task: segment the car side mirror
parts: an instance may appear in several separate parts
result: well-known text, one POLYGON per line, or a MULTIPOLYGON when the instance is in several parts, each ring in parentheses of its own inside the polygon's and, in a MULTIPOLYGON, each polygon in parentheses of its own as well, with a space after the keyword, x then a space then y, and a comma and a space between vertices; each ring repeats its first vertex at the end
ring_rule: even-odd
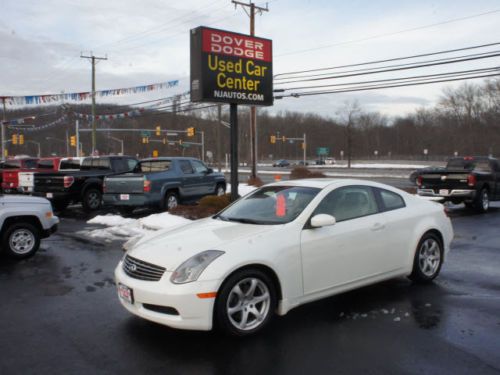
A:
POLYGON ((206 172, 206 174, 210 174, 213 173, 213 169, 212 168, 208 168, 206 172))
POLYGON ((313 228, 317 228, 335 225, 336 221, 335 217, 332 216, 327 214, 317 214, 311 218, 311 225, 313 228))

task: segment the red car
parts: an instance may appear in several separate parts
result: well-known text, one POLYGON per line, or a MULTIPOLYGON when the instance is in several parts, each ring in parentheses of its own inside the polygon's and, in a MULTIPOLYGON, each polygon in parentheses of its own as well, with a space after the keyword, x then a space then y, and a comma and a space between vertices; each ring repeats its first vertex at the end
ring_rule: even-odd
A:
POLYGON ((2 180, 1 186, 3 191, 6 193, 25 193, 30 191, 23 188, 19 187, 19 174, 22 173, 28 172, 28 178, 30 175, 32 180, 33 173, 37 172, 58 171, 61 158, 59 157, 48 157, 39 159, 35 158, 17 159, 12 159, 8 160, 3 163, 2 180))

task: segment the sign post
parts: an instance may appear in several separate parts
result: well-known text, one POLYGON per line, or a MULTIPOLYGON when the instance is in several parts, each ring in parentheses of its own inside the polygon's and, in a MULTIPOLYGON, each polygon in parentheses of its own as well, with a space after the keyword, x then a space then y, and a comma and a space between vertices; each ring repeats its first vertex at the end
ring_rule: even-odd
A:
POLYGON ((237 108, 238 104, 257 106, 269 106, 273 104, 272 41, 267 39, 221 30, 204 27, 199 27, 191 30, 191 62, 190 93, 192 102, 214 102, 230 104, 231 174, 231 200, 235 200, 239 197, 238 192, 238 133, 237 108))

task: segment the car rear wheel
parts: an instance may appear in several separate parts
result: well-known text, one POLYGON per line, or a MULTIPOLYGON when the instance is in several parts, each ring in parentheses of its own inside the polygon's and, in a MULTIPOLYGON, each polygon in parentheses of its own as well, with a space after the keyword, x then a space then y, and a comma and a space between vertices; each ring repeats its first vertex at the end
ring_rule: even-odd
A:
POLYGON ((474 208, 479 212, 484 213, 488 211, 490 202, 489 197, 488 190, 484 188, 483 188, 476 197, 475 201, 474 202, 474 208))
POLYGON ((174 191, 170 191, 168 192, 167 192, 163 200, 162 205, 163 210, 168 211, 178 206, 179 204, 179 198, 176 192, 174 191))
POLYGON ((4 233, 2 240, 2 247, 8 255, 14 258, 21 259, 27 258, 33 255, 38 250, 40 243, 40 232, 34 225, 27 223, 14 223, 4 233))
POLYGON ((262 271, 249 269, 238 272, 231 276, 223 285, 219 293, 216 301, 215 312, 216 322, 223 331, 229 334, 239 336, 246 336, 261 330, 264 326, 268 324, 274 314, 276 303, 276 289, 271 279, 262 271))
POLYGON ((433 233, 426 233, 420 241, 415 252, 413 268, 410 278, 416 282, 430 282, 438 276, 443 262, 443 256, 444 254, 441 242, 437 235, 433 233))
POLYGON ((85 191, 83 198, 82 205, 84 209, 84 210, 88 212, 97 210, 101 207, 102 201, 102 194, 100 190, 96 188, 90 188, 85 191))
POLYGON ((223 196, 225 193, 225 188, 223 184, 218 184, 216 185, 215 194, 217 196, 223 196))

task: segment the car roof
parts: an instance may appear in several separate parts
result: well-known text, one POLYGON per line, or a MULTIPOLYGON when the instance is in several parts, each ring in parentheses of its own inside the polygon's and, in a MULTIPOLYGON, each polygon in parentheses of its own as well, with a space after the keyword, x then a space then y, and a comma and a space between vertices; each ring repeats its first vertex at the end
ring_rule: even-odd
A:
POLYGON ((293 186, 310 187, 323 189, 327 187, 332 186, 361 185, 369 186, 378 187, 389 190, 399 190, 391 186, 376 182, 367 180, 351 179, 325 178, 313 178, 309 179, 304 179, 290 180, 272 183, 266 186, 293 186))
POLYGON ((149 161, 161 161, 180 160, 197 160, 201 161, 201 160, 196 158, 190 157, 159 157, 155 158, 149 158, 141 159, 140 162, 149 161))

